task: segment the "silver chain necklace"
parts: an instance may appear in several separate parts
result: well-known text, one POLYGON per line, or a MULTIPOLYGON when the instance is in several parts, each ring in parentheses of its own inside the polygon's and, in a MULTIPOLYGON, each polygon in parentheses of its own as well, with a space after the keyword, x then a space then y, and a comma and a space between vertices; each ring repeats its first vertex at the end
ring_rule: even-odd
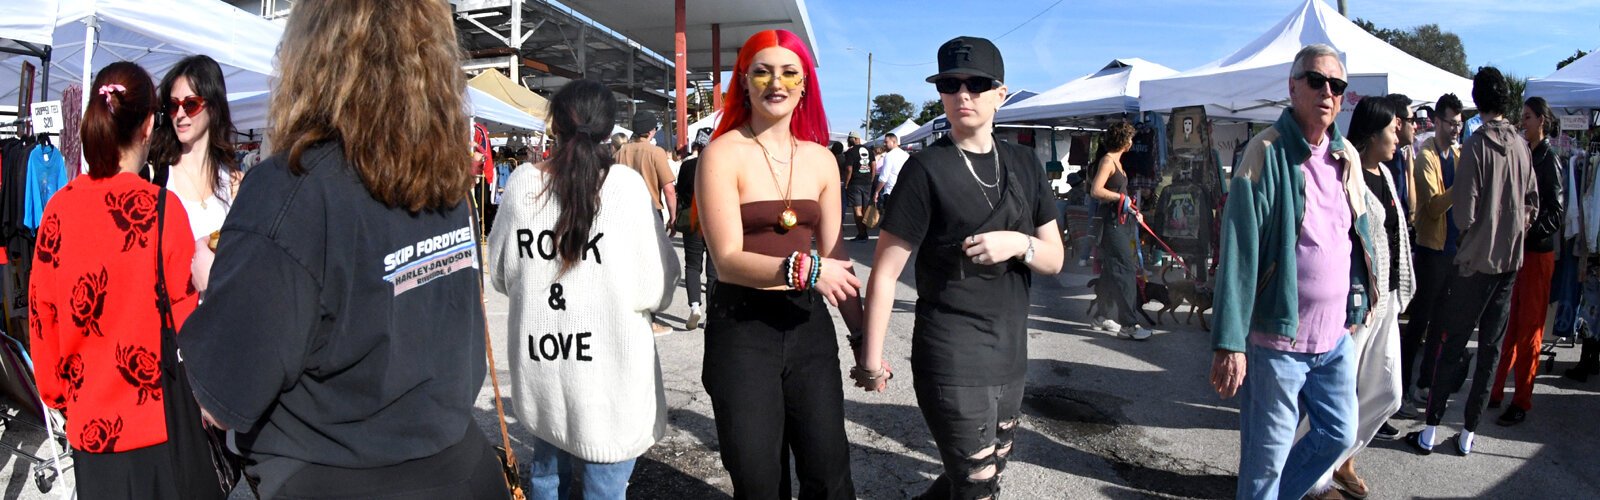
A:
POLYGON ((992 210, 995 205, 990 198, 986 189, 997 189, 1000 178, 1000 158, 997 148, 991 151, 995 156, 994 169, 996 180, 994 183, 985 183, 976 173, 972 162, 962 149, 958 145, 956 148, 958 153, 972 177, 981 187, 980 192, 992 210))

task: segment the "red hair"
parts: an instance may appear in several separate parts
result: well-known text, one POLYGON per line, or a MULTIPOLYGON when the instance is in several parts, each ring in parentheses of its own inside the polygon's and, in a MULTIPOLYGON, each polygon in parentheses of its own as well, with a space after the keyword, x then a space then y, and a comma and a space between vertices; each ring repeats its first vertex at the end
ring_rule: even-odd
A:
POLYGON ((795 53, 800 60, 805 77, 805 93, 791 118, 790 125, 791 132, 798 140, 809 141, 826 147, 829 143, 828 126, 822 102, 818 77, 813 59, 803 40, 788 30, 765 30, 752 35, 740 49, 729 91, 723 102, 722 117, 716 130, 712 135, 713 139, 744 126, 750 120, 751 112, 747 99, 748 89, 745 76, 756 54, 762 50, 774 47, 782 47, 795 53))

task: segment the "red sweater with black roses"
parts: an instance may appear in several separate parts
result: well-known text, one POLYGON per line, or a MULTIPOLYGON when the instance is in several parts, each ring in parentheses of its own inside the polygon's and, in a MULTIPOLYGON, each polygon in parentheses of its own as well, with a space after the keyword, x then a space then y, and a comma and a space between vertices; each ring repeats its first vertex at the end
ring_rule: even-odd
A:
MULTIPOLYGON (((68 440, 74 449, 94 453, 122 452, 164 443, 167 439, 160 376, 160 318, 156 306, 157 188, 134 174, 122 173, 102 180, 79 175, 47 202, 38 234, 29 286, 29 312, 32 333, 31 352, 38 387, 45 403, 65 414, 68 440)), ((179 327, 197 303, 191 281, 190 265, 195 247, 185 212, 177 197, 169 193, 166 208, 164 266, 179 327)))

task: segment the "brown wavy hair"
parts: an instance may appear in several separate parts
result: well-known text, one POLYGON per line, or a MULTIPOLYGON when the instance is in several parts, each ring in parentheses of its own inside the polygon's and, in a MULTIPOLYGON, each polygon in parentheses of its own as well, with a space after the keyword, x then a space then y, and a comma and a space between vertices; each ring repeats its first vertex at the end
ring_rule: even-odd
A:
POLYGON ((271 99, 269 140, 281 151, 287 151, 290 172, 304 174, 301 155, 314 144, 340 140, 345 157, 373 197, 389 207, 402 207, 412 212, 453 207, 464 201, 474 181, 470 166, 470 124, 465 111, 465 80, 450 5, 442 0, 303 0, 296 2, 277 53, 281 77, 271 99))
POLYGON ((1103 148, 1107 151, 1120 151, 1130 148, 1135 134, 1134 128, 1126 122, 1119 122, 1112 125, 1104 132, 1103 139, 1103 148))

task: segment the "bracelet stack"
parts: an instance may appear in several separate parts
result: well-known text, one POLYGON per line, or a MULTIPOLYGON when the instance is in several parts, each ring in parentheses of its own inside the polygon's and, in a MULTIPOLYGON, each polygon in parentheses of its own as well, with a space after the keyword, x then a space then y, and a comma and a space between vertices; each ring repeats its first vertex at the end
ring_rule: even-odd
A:
POLYGON ((781 270, 786 280, 786 285, 790 288, 797 291, 804 291, 814 288, 821 274, 821 260, 815 250, 813 250, 807 253, 792 252, 790 256, 784 260, 781 266, 781 270))

